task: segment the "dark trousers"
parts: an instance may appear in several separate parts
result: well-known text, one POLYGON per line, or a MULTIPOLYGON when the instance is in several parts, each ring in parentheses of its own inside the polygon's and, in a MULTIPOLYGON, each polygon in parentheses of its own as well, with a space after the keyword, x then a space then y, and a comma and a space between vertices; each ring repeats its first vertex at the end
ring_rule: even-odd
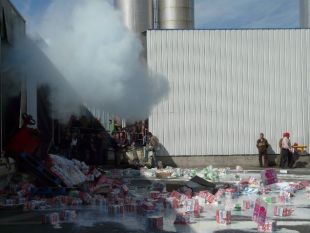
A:
POLYGON ((293 167, 294 163, 293 159, 293 155, 289 150, 288 159, 288 167, 291 168, 293 167))
POLYGON ((268 162, 269 164, 267 154, 266 152, 259 152, 259 161, 260 167, 264 167, 262 166, 267 167, 268 167, 268 162), (262 159, 264 156, 264 165, 263 163, 263 159, 262 159))
POLYGON ((280 165, 281 168, 285 168, 291 164, 292 160, 292 154, 288 149, 284 149, 282 148, 281 150, 280 165))

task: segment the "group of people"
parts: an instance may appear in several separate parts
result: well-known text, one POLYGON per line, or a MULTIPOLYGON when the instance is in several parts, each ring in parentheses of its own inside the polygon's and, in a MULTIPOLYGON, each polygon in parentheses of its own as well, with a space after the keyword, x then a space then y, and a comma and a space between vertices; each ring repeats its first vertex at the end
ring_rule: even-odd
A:
POLYGON ((108 131, 110 135, 114 138, 126 137, 128 141, 129 145, 142 146, 145 144, 146 134, 148 130, 147 125, 147 121, 141 121, 130 124, 123 128, 121 122, 110 118, 109 122, 108 131))
MULTIPOLYGON (((95 125, 93 121, 89 122, 86 117, 82 117, 78 118, 73 116, 63 130, 59 133, 60 137, 59 141, 55 147, 55 152, 63 155, 69 159, 77 159, 85 162, 90 165, 104 165, 108 164, 108 155, 110 150, 114 151, 114 165, 116 166, 129 165, 127 154, 128 151, 138 147, 142 147, 145 148, 146 159, 152 154, 155 155, 159 143, 158 139, 149 132, 147 128, 147 121, 140 121, 126 126, 122 125, 122 122, 113 119, 109 120, 109 124, 106 130, 99 124, 95 125)), ((155 156, 153 156, 152 164, 155 164, 155 156)))
MULTIPOLYGON (((280 165, 279 163, 280 168, 287 168, 285 167, 291 168, 293 167, 295 163, 298 158, 298 152, 291 144, 290 138, 290 134, 289 132, 285 132, 279 142, 280 154, 280 165)), ((268 167, 269 165, 268 153, 267 153, 269 146, 269 144, 263 133, 260 133, 260 137, 257 141, 256 147, 258 148, 259 156, 259 161, 260 167, 268 167)), ((293 144, 297 146, 297 143, 293 144)))
POLYGON ((115 156, 114 165, 117 166, 121 165, 124 166, 128 165, 128 159, 126 153, 131 149, 138 147, 145 147, 145 159, 150 161, 151 166, 155 166, 156 162, 155 159, 155 155, 159 146, 159 141, 157 137, 147 130, 147 124, 144 122, 137 122, 125 128, 121 128, 116 123, 115 125, 111 119, 110 124, 109 131, 111 135, 112 142, 112 146, 115 150, 115 156))
POLYGON ((93 132, 83 132, 80 130, 74 129, 72 133, 69 129, 68 129, 61 141, 60 146, 60 153, 67 157, 69 159, 77 159, 85 162, 91 165, 101 165, 106 164, 107 160, 108 150, 107 152, 108 144, 108 140, 106 136, 103 131, 93 132))

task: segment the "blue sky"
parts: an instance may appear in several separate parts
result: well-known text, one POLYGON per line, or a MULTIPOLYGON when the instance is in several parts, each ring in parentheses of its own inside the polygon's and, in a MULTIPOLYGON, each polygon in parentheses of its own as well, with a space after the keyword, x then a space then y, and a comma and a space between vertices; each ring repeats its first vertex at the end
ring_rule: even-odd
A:
MULTIPOLYGON (((298 0, 195 0, 195 13, 196 27, 201 29, 206 28, 295 28, 299 26, 298 0)), ((40 21, 44 13, 53 0, 11 0, 12 2, 27 20, 29 26, 34 26, 40 21)))

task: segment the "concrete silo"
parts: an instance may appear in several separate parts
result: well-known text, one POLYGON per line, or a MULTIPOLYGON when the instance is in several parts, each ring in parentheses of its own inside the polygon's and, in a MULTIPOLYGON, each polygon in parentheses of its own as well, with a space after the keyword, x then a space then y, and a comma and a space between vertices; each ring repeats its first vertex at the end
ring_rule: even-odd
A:
POLYGON ((310 14, 309 16, 310 8, 310 4, 309 0, 300 0, 300 12, 299 10, 300 16, 300 27, 303 28, 310 28, 310 14))
POLYGON ((124 24, 125 24, 128 29, 136 33, 141 33, 153 28, 153 1, 151 0, 114 0, 114 4, 117 9, 121 11, 124 24))
POLYGON ((153 0, 114 0, 114 4, 115 8, 121 11, 123 21, 125 26, 131 31, 137 34, 142 44, 143 48, 142 54, 141 54, 144 59, 146 59, 146 31, 149 29, 153 29, 153 0))
POLYGON ((158 18, 158 28, 161 29, 194 29, 194 0, 157 0, 158 18))

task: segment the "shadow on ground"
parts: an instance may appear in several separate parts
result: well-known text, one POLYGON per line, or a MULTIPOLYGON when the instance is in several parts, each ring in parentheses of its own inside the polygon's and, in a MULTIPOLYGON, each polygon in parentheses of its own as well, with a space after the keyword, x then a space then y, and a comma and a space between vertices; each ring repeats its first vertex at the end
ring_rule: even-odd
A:
POLYGON ((1 233, 22 233, 26 232, 39 233, 45 232, 44 233, 73 233, 154 233, 160 232, 163 233, 173 233, 171 232, 163 231, 141 230, 135 230, 126 228, 123 224, 111 222, 102 222, 90 227, 79 226, 72 224, 62 224, 60 228, 55 228, 51 225, 33 224, 4 225, 0 226, 1 233))
POLYGON ((214 231, 214 233, 245 233, 254 232, 252 231, 247 231, 239 230, 235 229, 237 230, 231 229, 228 229, 224 230, 214 231))

